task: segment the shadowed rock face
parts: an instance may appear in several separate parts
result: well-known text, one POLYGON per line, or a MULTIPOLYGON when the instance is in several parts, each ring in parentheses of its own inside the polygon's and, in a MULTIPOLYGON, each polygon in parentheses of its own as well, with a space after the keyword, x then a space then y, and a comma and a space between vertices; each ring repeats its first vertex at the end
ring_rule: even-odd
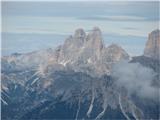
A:
POLYGON ((153 31, 149 34, 148 38, 148 42, 147 40, 146 46, 144 51, 144 55, 148 57, 150 57, 154 59, 160 59, 159 56, 160 58, 160 29, 159 31, 158 29, 153 31))

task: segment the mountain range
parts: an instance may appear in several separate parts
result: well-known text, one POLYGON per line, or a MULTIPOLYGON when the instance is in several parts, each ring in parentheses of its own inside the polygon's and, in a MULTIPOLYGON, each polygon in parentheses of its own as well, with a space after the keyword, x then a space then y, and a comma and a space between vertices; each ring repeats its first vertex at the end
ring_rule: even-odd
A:
POLYGON ((1 84, 2 119, 16 119, 20 120, 29 119, 128 119, 159 119, 159 100, 158 98, 159 94, 160 58, 160 30, 153 30, 149 35, 143 55, 139 56, 131 57, 123 48, 116 44, 112 44, 106 47, 103 41, 101 30, 97 27, 94 27, 93 30, 87 33, 81 28, 76 30, 74 34, 68 37, 63 44, 54 49, 51 48, 44 50, 35 51, 30 53, 22 54, 16 53, 9 56, 5 56, 1 58, 1 75, 2 79, 1 84), (144 92, 149 89, 148 93, 144 92))

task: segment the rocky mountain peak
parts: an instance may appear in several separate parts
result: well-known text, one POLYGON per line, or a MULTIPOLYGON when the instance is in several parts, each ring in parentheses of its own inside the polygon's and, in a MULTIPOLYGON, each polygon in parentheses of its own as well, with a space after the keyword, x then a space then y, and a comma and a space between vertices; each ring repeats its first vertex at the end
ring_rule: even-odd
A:
POLYGON ((98 38, 102 37, 101 31, 100 28, 96 27, 95 27, 89 32, 88 36, 96 37, 100 37, 98 38))
POLYGON ((85 48, 83 47, 87 48, 91 48, 97 50, 98 48, 98 50, 102 49, 103 45, 104 46, 103 44, 101 31, 98 27, 94 27, 93 30, 92 30, 86 35, 85 31, 81 28, 80 28, 76 30, 75 31, 74 35, 72 36, 71 34, 65 41, 63 47, 65 47, 65 49, 69 48, 69 49, 73 48, 71 49, 76 49, 85 48))
POLYGON ((103 43, 101 30, 97 27, 94 27, 92 31, 88 32, 90 33, 88 34, 86 39, 88 39, 86 41, 88 42, 89 46, 91 46, 96 49, 102 49, 104 47, 103 43))
MULTIPOLYGON (((19 56, 21 57, 15 57, 11 59, 17 65, 19 65, 19 62, 24 69, 27 65, 27 69, 28 68, 33 66, 36 67, 42 64, 48 64, 45 66, 51 66, 57 64, 68 67, 72 68, 73 70, 82 71, 86 72, 87 69, 92 75, 92 71, 97 72, 100 74, 104 74, 111 69, 111 64, 121 60, 124 59, 128 59, 128 55, 122 48, 115 44, 113 44, 106 48, 103 42, 102 37, 101 31, 98 27, 94 27, 87 35, 83 29, 77 29, 74 34, 69 36, 61 46, 57 47, 57 49, 53 50, 54 49, 50 49, 43 51, 37 51, 29 54, 21 55, 19 56), (26 65, 25 66, 25 67, 22 66, 26 65)), ((9 57, 2 61, 4 61, 4 63, 10 64, 10 60, 9 62, 5 62, 9 57)))
POLYGON ((81 28, 80 28, 76 30, 75 29, 74 37, 80 39, 84 39, 86 35, 85 31, 81 28))
POLYGON ((152 31, 148 36, 148 40, 146 44, 144 52, 144 56, 150 57, 154 59, 160 59, 159 56, 160 58, 160 30, 157 29, 157 30, 152 31))
POLYGON ((107 49, 109 52, 113 53, 117 52, 115 53, 126 53, 124 49, 120 46, 116 44, 112 44, 108 46, 107 49))
POLYGON ((92 31, 97 33, 101 34, 101 32, 100 28, 96 26, 97 27, 94 27, 92 31))
POLYGON ((72 36, 68 38, 62 46, 62 48, 60 51, 60 53, 58 63, 59 63, 65 66, 68 65, 72 66, 73 69, 77 71, 81 71, 86 72, 84 68, 88 69, 86 70, 90 69, 90 72, 93 71, 91 72, 95 71, 95 75, 97 71, 98 74, 103 74, 107 73, 108 74, 111 68, 111 65, 123 59, 128 60, 129 56, 121 47, 115 44, 108 46, 107 49, 103 42, 101 30, 97 27, 94 27, 86 36, 86 34, 83 29, 77 29, 74 34, 72 38, 72 36), (85 68, 88 67, 90 68, 85 68))
POLYGON ((112 44, 110 45, 103 50, 102 59, 102 61, 107 61, 105 62, 113 63, 117 62, 121 60, 129 60, 129 55, 128 54, 123 48, 116 44, 112 44))
POLYGON ((120 46, 114 43, 110 45, 106 48, 113 49, 122 49, 120 46))

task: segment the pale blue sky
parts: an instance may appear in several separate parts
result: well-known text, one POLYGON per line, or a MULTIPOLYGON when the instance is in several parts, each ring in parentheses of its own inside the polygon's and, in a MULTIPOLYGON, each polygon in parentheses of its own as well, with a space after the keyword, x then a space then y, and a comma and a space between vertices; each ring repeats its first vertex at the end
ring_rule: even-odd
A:
POLYGON ((78 28, 83 28, 87 31, 91 30, 95 26, 99 26, 103 33, 103 38, 105 42, 106 46, 112 43, 116 43, 120 45, 131 55, 141 55, 143 52, 144 46, 147 39, 147 34, 153 30, 158 28, 159 18, 159 8, 158 2, 139 2, 134 2, 2 2, 2 55, 7 55, 16 52, 24 53, 25 52, 30 52, 35 50, 44 49, 50 47, 55 48, 57 45, 62 44, 66 37, 74 32, 78 28))

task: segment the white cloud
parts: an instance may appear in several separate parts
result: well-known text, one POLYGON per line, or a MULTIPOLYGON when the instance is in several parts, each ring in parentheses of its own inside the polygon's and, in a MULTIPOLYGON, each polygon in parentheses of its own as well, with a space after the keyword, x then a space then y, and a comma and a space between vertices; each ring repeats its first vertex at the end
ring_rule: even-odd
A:
POLYGON ((153 70, 145 67, 137 63, 129 63, 125 61, 117 63, 113 68, 112 75, 117 81, 116 82, 117 85, 121 87, 125 87, 128 91, 130 95, 134 93, 135 93, 141 97, 146 98, 150 98, 155 99, 156 95, 157 97, 158 90, 153 86, 152 85, 153 80, 156 74, 153 70))

